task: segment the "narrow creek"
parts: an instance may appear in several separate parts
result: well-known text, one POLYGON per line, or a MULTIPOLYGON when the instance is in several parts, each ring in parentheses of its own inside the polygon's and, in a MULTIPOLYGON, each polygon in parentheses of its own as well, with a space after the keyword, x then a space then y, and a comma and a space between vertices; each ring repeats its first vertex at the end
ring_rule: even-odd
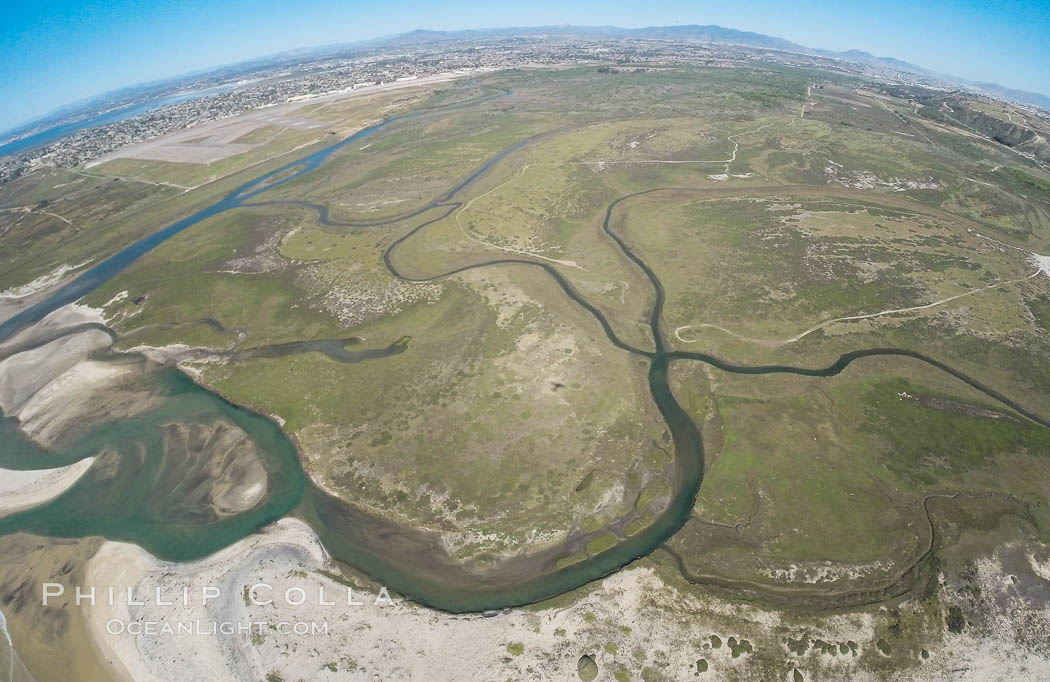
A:
MULTIPOLYGON (((596 319, 614 347, 647 359, 649 392, 671 435, 674 451, 671 501, 649 526, 605 551, 568 566, 556 568, 563 546, 508 560, 491 569, 476 570, 447 555, 435 534, 406 528, 325 493, 308 480, 292 442, 272 420, 223 399, 172 367, 158 371, 155 381, 166 398, 161 406, 136 417, 103 424, 59 452, 45 452, 27 439, 10 419, 0 419, 0 467, 20 469, 52 468, 105 452, 76 484, 53 501, 0 519, 0 534, 22 531, 57 537, 103 536, 136 543, 163 559, 184 561, 206 556, 291 513, 311 524, 332 556, 413 601, 450 612, 477 612, 534 603, 567 592, 610 574, 659 548, 688 521, 704 476, 704 452, 700 429, 673 396, 668 375, 673 361, 703 361, 729 372, 748 374, 786 372, 816 376, 836 375, 857 358, 875 355, 908 356, 949 373, 1046 427, 1050 424, 986 386, 939 361, 905 349, 855 350, 824 369, 737 366, 704 354, 668 350, 662 328, 664 290, 657 274, 610 225, 617 206, 636 195, 621 197, 607 207, 602 230, 623 254, 645 274, 656 294, 648 318, 654 351, 639 349, 621 340, 601 310, 586 300, 554 266, 525 258, 504 258, 472 264, 424 279, 413 278, 396 267, 396 250, 411 237, 463 205, 454 197, 529 139, 497 154, 442 196, 403 215, 369 223, 343 223, 331 219, 325 207, 288 201, 317 210, 320 222, 333 227, 366 228, 397 222, 436 209, 437 216, 418 225, 389 246, 383 258, 392 276, 413 281, 434 280, 475 268, 511 265, 543 268, 574 302, 596 319), (265 500, 246 512, 217 519, 185 499, 185 489, 170 484, 170 467, 180 464, 165 446, 162 431, 170 424, 211 423, 219 419, 233 424, 250 434, 271 482, 265 500)), ((221 200, 129 246, 62 287, 50 297, 0 325, 0 342, 93 290, 169 238, 210 217, 247 204, 249 199, 319 167, 334 151, 396 122, 425 112, 419 111, 392 118, 243 184, 221 200)), ((406 339, 380 351, 354 352, 346 350, 348 339, 284 344, 254 351, 257 358, 320 350, 340 362, 368 361, 410 349, 406 339)))

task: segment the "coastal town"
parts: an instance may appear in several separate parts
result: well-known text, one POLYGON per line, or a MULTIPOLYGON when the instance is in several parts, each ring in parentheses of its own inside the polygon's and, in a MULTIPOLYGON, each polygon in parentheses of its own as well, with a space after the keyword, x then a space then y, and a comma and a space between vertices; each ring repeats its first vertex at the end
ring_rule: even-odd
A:
POLYGON ((339 94, 385 84, 447 74, 460 76, 503 69, 594 64, 600 68, 615 69, 617 64, 630 66, 695 64, 709 66, 738 64, 742 61, 809 67, 860 75, 890 83, 948 90, 952 87, 935 78, 887 66, 818 55, 740 45, 671 40, 502 37, 429 41, 421 37, 421 42, 351 53, 317 57, 290 63, 286 60, 253 65, 233 74, 224 71, 207 78, 199 76, 170 84, 176 91, 209 90, 212 94, 167 105, 104 125, 84 127, 61 139, 0 158, 0 185, 42 167, 73 168, 127 146, 256 109, 339 94))

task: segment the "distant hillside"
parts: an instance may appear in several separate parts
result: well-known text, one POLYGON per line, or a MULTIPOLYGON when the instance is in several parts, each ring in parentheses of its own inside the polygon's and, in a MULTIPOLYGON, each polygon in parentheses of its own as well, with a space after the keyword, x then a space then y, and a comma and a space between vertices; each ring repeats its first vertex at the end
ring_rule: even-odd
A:
POLYGON ((892 57, 878 57, 861 50, 834 51, 807 47, 779 37, 711 25, 690 25, 658 26, 629 29, 612 26, 566 26, 513 27, 448 31, 416 30, 407 33, 351 42, 307 47, 193 72, 176 78, 140 84, 105 93, 62 107, 8 131, 1 131, 0 142, 19 138, 38 130, 104 110, 116 108, 149 96, 158 96, 180 89, 201 88, 247 76, 260 69, 302 63, 332 55, 345 56, 365 50, 460 40, 474 40, 505 37, 573 37, 595 39, 631 38, 657 40, 692 41, 776 50, 836 59, 934 78, 1022 104, 1039 107, 1050 114, 1050 97, 1043 94, 1008 88, 994 83, 974 82, 937 73, 892 57))
POLYGON ((727 28, 715 25, 691 25, 659 26, 630 29, 611 26, 567 26, 515 27, 450 31, 417 30, 393 37, 379 43, 386 46, 409 45, 454 40, 482 39, 507 36, 530 37, 575 37, 601 39, 622 38, 693 41, 744 46, 785 51, 845 60, 850 62, 936 78, 973 88, 994 96, 1042 108, 1050 113, 1050 98, 1042 94, 1008 88, 992 83, 979 83, 937 73, 894 57, 878 57, 862 50, 835 51, 806 47, 785 39, 758 33, 727 28))
POLYGON ((970 84, 989 94, 995 95, 995 96, 1038 107, 1050 113, 1050 98, 1042 94, 1021 90, 1008 88, 994 83, 978 82, 970 83, 970 84))
POLYGON ((529 37, 544 37, 548 36, 604 39, 615 38, 692 41, 746 46, 830 57, 920 73, 928 73, 919 67, 893 58, 879 58, 860 50, 840 52, 809 48, 785 39, 758 33, 727 28, 715 25, 692 25, 658 26, 630 29, 608 26, 566 26, 515 27, 450 31, 417 30, 391 38, 382 44, 389 45, 408 45, 451 40, 462 40, 508 36, 529 37))
POLYGON ((705 42, 742 45, 787 51, 806 50, 802 46, 787 40, 753 32, 736 30, 714 25, 685 25, 681 26, 651 27, 627 30, 627 34, 631 37, 650 39, 679 40, 693 40, 705 42))
POLYGON ((877 57, 865 51, 854 49, 843 51, 834 51, 819 49, 802 48, 803 52, 841 59, 855 63, 894 69, 899 71, 929 76, 935 76, 939 75, 911 63, 891 57, 877 57))
POLYGON ((692 40, 705 42, 742 45, 789 51, 809 51, 802 46, 783 39, 757 33, 726 28, 714 25, 705 26, 695 25, 652 27, 630 29, 608 26, 566 26, 515 27, 450 31, 417 30, 391 38, 384 44, 393 45, 405 45, 448 40, 458 40, 505 36, 541 37, 547 36, 597 38, 631 38, 665 40, 692 40))

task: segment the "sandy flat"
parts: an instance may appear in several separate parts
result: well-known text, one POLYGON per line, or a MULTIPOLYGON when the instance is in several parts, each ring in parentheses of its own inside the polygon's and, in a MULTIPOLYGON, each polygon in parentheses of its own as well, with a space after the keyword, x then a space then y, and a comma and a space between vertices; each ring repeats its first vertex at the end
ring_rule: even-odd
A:
POLYGON ((45 299, 61 286, 73 280, 79 275, 78 271, 90 262, 90 260, 76 265, 61 265, 51 272, 41 276, 30 282, 0 292, 0 322, 6 321, 23 310, 45 299))
POLYGON ((112 342, 110 336, 98 329, 89 329, 10 356, 0 362, 0 408, 5 416, 17 418, 24 433, 43 447, 55 447, 71 430, 100 419, 120 415, 128 416, 150 408, 157 400, 143 389, 125 386, 137 371, 137 364, 93 359, 92 355, 109 347, 112 342))
POLYGON ((0 362, 0 407, 7 416, 19 416, 26 404, 38 393, 89 357, 95 351, 108 347, 111 343, 110 337, 102 331, 95 329, 61 338, 39 347, 13 355, 0 362))
POLYGON ((67 273, 77 270, 91 262, 90 260, 74 265, 62 264, 50 272, 22 285, 13 287, 0 292, 0 299, 21 299, 53 288, 63 280, 67 273))
POLYGON ((27 471, 0 469, 0 517, 50 501, 72 486, 92 465, 94 458, 87 458, 68 466, 43 470, 27 471))
MULTIPOLYGON (((39 444, 53 446, 67 429, 87 418, 98 416, 93 409, 96 405, 101 408, 103 401, 112 397, 113 391, 104 397, 99 396, 135 371, 133 366, 92 360, 87 360, 76 364, 54 378, 24 402, 16 412, 24 432, 39 444)), ((144 408, 152 403, 144 397, 138 408, 144 408)))
POLYGON ((71 305, 55 311, 39 323, 20 332, 0 346, 0 407, 5 417, 17 418, 24 433, 43 447, 58 447, 63 438, 75 436, 75 431, 100 419, 131 416, 153 407, 158 400, 147 388, 132 381, 142 368, 133 360, 108 359, 99 355, 113 344, 109 333, 92 327, 48 341, 69 328, 88 323, 101 324, 101 311, 83 306, 71 305))
MULTIPOLYGON (((694 616, 689 626, 654 614, 649 604, 654 597, 677 612, 701 608, 701 600, 666 587, 650 568, 627 569, 602 581, 593 592, 563 607, 533 611, 517 610, 488 615, 449 615, 403 601, 377 603, 377 587, 352 593, 357 605, 346 605, 346 588, 317 572, 331 566, 312 529, 296 519, 284 519, 204 560, 182 564, 163 562, 132 545, 107 541, 89 563, 86 578, 93 586, 135 585, 135 594, 145 605, 128 607, 122 597, 114 607, 104 603, 88 609, 89 628, 103 658, 118 662, 118 670, 130 679, 169 680, 201 679, 258 680, 275 671, 285 680, 575 679, 578 660, 584 652, 596 657, 608 680, 615 669, 613 653, 601 644, 611 639, 628 651, 632 643, 673 652, 675 666, 685 671, 696 658, 693 642, 710 633, 711 622, 694 616), (233 621, 265 624, 261 636, 168 635, 159 636, 111 634, 114 617, 122 622, 158 623, 233 621), (328 633, 300 636, 275 632, 270 626, 281 623, 327 623, 328 633), (248 604, 244 588, 261 583, 271 586, 272 605, 248 604), (188 587, 191 605, 160 606, 155 598, 155 588, 162 587, 162 600, 188 587), (205 607, 198 596, 203 585, 221 586, 223 596, 205 607), (302 606, 290 605, 280 596, 300 586, 308 595, 302 606), (324 588, 324 598, 336 604, 323 604, 317 588, 324 588)), ((871 617, 835 620, 855 639, 870 635, 871 617)), ((752 611, 755 622, 765 628, 775 626, 779 616, 752 611)), ((740 609, 725 607, 730 614, 740 609)))
MULTIPOLYGON (((346 588, 318 572, 332 567, 312 529, 296 519, 284 519, 206 559, 182 564, 163 562, 132 545, 107 541, 87 565, 87 580, 96 587, 132 585, 141 606, 128 606, 120 595, 115 606, 103 603, 87 609, 88 627, 103 659, 112 661, 118 674, 134 680, 258 680, 272 674, 287 680, 491 680, 574 680, 580 655, 589 654, 598 662, 601 679, 610 679, 626 663, 632 679, 640 679, 641 669, 657 662, 668 673, 694 671, 697 657, 704 656, 711 666, 704 679, 759 679, 747 656, 733 657, 726 647, 702 650, 700 643, 712 635, 746 637, 758 642, 776 632, 791 632, 793 619, 754 607, 681 592, 664 582, 653 568, 630 567, 600 581, 573 601, 562 601, 558 607, 462 615, 439 613, 409 602, 376 603, 376 587, 354 591, 355 605, 346 605, 346 588), (187 621, 210 626, 211 622, 262 623, 256 634, 175 634, 133 635, 106 633, 130 621, 157 628, 187 621), (327 624, 326 634, 282 634, 275 629, 281 623, 327 624), (268 585, 261 597, 273 597, 272 605, 251 604, 245 589, 258 584, 268 585), (223 595, 205 606, 199 594, 204 585, 219 586, 223 595), (302 605, 290 605, 280 595, 300 587, 306 596, 302 605), (159 604, 154 591, 160 586, 162 599, 176 602, 171 606, 159 604), (183 588, 188 589, 189 605, 180 602, 183 588)), ((976 639, 968 636, 950 639, 946 647, 931 642, 932 655, 928 663, 897 675, 900 680, 1048 679, 1050 662, 1004 637, 976 639)), ((881 616, 862 612, 825 616, 820 635, 838 641, 853 640, 873 650, 881 616)), ((859 665, 859 656, 821 657, 821 679, 879 680, 879 676, 859 665)))
POLYGON ((9 338, 0 342, 0 353, 10 349, 23 346, 54 334, 60 330, 80 324, 89 323, 105 323, 101 310, 77 304, 71 304, 62 307, 52 312, 39 322, 18 332, 9 338))

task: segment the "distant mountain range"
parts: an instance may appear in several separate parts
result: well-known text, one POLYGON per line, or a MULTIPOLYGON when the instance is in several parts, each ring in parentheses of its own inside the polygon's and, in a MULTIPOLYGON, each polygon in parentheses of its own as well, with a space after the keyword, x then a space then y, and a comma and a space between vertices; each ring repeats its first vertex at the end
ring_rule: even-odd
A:
POLYGON ((492 29, 477 29, 449 31, 417 30, 378 41, 370 41, 371 46, 386 46, 411 45, 441 41, 492 38, 504 36, 537 37, 576 37, 600 39, 626 38, 689 41, 748 46, 839 59, 855 63, 892 69, 938 79, 976 89, 991 95, 1038 107, 1050 112, 1050 97, 1043 94, 1005 87, 994 83, 969 81, 955 76, 937 73, 911 63, 890 57, 878 57, 861 50, 834 51, 807 47, 779 37, 711 25, 688 25, 662 26, 628 29, 611 26, 567 26, 512 27, 492 29))
POLYGON ((961 81, 986 93, 1002 98, 1025 104, 1036 106, 1050 113, 1050 98, 1042 94, 1016 89, 1008 88, 994 83, 982 82, 961 81))
POLYGON ((504 37, 574 37, 596 39, 626 38, 701 42, 761 48, 843 60, 858 64, 891 69, 937 79, 1018 103, 1036 106, 1050 113, 1050 98, 1043 94, 1008 88, 994 83, 968 81, 957 77, 937 73, 895 58, 879 57, 860 50, 834 51, 807 47, 782 38, 712 25, 689 25, 659 26, 629 29, 612 26, 566 26, 513 27, 448 31, 422 30, 352 42, 308 47, 265 56, 186 74, 180 77, 135 85, 82 100, 62 107, 8 131, 0 131, 0 140, 17 138, 75 116, 86 117, 93 110, 114 108, 149 96, 170 93, 174 85, 184 86, 195 81, 206 86, 227 79, 250 75, 255 70, 276 65, 302 63, 313 59, 374 49, 458 40, 485 39, 504 37))
POLYGON ((393 37, 383 42, 388 45, 405 45, 448 40, 476 39, 509 36, 542 37, 546 36, 563 37, 578 37, 602 39, 630 38, 664 40, 690 40, 715 43, 735 44, 789 51, 807 50, 801 46, 783 39, 756 33, 714 26, 689 25, 627 29, 611 26, 568 26, 513 27, 490 29, 477 29, 450 31, 416 30, 393 37))

